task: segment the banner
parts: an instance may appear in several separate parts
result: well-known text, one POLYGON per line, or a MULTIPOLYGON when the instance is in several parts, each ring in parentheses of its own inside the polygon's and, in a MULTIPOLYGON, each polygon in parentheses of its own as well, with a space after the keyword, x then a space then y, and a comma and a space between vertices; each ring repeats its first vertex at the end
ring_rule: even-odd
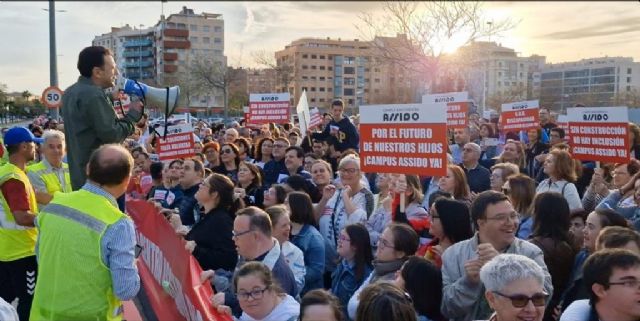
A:
POLYGON ((446 103, 429 105, 421 104, 373 105, 360 107, 360 148, 361 170, 366 172, 413 174, 428 176, 441 176, 446 175, 447 158, 446 113, 446 103))
POLYGON ((502 105, 501 121, 504 132, 509 132, 511 131, 516 132, 521 130, 536 129, 540 127, 539 122, 539 104, 538 100, 533 100, 531 101, 526 101, 503 104, 502 105))
POLYGON ((303 90, 300 99, 296 108, 299 123, 300 131, 303 136, 306 135, 307 130, 310 126, 309 127, 311 117, 307 100, 306 90, 303 90))
POLYGON ((571 139, 570 143, 572 156, 578 160, 595 161, 617 163, 628 163, 630 159, 630 145, 628 131, 628 114, 627 107, 580 107, 578 108, 567 108, 571 139))
POLYGON ((448 128, 466 128, 468 125, 468 114, 470 102, 454 102, 452 103, 447 103, 447 124, 448 128))
POLYGON ((115 111, 118 118, 120 119, 124 118, 129 109, 129 106, 131 102, 129 95, 125 94, 124 92, 120 91, 118 95, 118 99, 113 100, 113 107, 115 111))
POLYGON ((270 94, 250 94, 250 102, 249 106, 250 122, 253 124, 276 123, 286 123, 290 121, 290 97, 289 93, 272 93, 270 94))
POLYGON ((311 117, 309 127, 314 127, 318 126, 322 124, 322 116, 320 113, 319 109, 316 107, 315 107, 310 111, 311 117))
POLYGON ((156 149, 157 154, 160 161, 166 161, 181 158, 187 158, 195 155, 194 147, 195 147, 193 128, 191 124, 182 124, 170 126, 167 129, 167 134, 166 139, 163 139, 164 135, 164 125, 162 125, 156 129, 160 135, 156 149))
POLYGON ((160 321, 165 320, 195 321, 206 320, 216 321, 221 320, 232 321, 231 317, 221 315, 213 309, 209 301, 213 291, 209 282, 200 283, 199 278, 202 271, 197 261, 185 248, 185 241, 177 235, 164 216, 159 213, 152 204, 145 201, 129 201, 126 205, 128 213, 134 222, 136 229, 136 236, 138 244, 142 246, 141 255, 137 261, 137 265, 143 285, 142 289, 148 297, 152 309, 160 321))
POLYGON ((448 93, 430 94, 422 96, 422 104, 430 105, 442 103, 464 102, 468 101, 468 92, 450 92, 448 93))

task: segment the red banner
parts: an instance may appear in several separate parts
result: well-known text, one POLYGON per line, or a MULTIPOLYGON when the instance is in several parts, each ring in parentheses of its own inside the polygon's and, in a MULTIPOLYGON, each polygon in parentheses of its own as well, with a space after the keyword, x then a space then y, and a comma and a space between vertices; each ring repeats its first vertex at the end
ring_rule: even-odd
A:
POLYGON ((190 124, 179 124, 181 125, 170 126, 167 130, 167 134, 166 139, 163 139, 164 128, 160 127, 158 131, 161 137, 158 141, 157 152, 160 161, 166 161, 181 158, 188 158, 195 155, 194 146, 195 146, 193 130, 190 124))
POLYGON ((630 145, 628 131, 628 115, 626 107, 584 107, 580 108, 568 108, 569 123, 571 139, 570 142, 572 156, 576 159, 590 161, 595 161, 615 163, 628 163, 630 159, 630 145))
POLYGON ((249 115, 248 121, 253 124, 276 123, 280 124, 290 122, 290 102, 289 93, 273 93, 271 94, 250 94, 249 115))
POLYGON ((466 128, 468 124, 468 118, 469 102, 454 102, 450 103, 447 103, 447 128, 466 128))
POLYGON ((523 130, 535 129, 539 128, 539 111, 537 99, 532 101, 526 101, 504 104, 502 104, 501 122, 504 132, 516 132, 523 130))
POLYGON ((222 316, 214 310, 209 301, 213 291, 209 282, 200 283, 199 277, 202 270, 195 258, 185 250, 185 241, 177 235, 164 216, 159 213, 152 204, 145 201, 129 201, 126 205, 128 213, 135 223, 137 241, 143 248, 137 263, 139 273, 144 285, 143 289, 148 297, 152 308, 159 320, 192 321, 206 320, 215 321, 222 320, 229 321, 233 319, 229 316, 222 316))

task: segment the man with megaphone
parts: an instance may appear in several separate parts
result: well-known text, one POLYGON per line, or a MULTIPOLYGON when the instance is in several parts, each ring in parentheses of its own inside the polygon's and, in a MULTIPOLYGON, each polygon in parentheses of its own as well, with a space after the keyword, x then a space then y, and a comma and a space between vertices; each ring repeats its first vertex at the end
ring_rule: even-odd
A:
POLYGON ((129 136, 134 133, 136 123, 140 121, 144 112, 143 102, 147 102, 165 110, 165 119, 176 109, 179 93, 179 87, 174 87, 163 89, 154 88, 120 76, 112 54, 110 50, 101 46, 91 46, 83 49, 79 55, 77 67, 81 74, 77 82, 65 90, 62 99, 62 114, 65 124, 64 130, 67 138, 68 158, 69 168, 73 190, 78 190, 83 186, 86 180, 86 167, 91 153, 103 144, 114 143, 121 143, 129 136), (118 118, 105 90, 114 86, 116 90, 122 90, 127 94, 142 101, 134 101, 129 105, 129 110, 122 119, 118 118))

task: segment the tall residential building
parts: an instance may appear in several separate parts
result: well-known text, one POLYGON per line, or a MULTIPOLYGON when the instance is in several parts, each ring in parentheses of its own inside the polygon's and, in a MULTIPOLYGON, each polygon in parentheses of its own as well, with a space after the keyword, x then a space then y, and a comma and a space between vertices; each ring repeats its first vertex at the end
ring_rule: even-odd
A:
MULTIPOLYGON (((133 79, 140 79, 151 85, 159 86, 180 85, 182 90, 182 95, 189 94, 189 99, 183 99, 189 102, 188 111, 202 114, 209 110, 220 111, 224 105, 222 90, 218 88, 210 88, 203 92, 197 94, 193 93, 190 76, 187 67, 192 66, 194 61, 202 61, 207 60, 223 73, 226 69, 227 63, 224 54, 224 21, 221 14, 204 13, 196 14, 193 10, 183 6, 182 10, 178 13, 169 15, 166 19, 163 15, 156 25, 147 29, 140 29, 132 28, 128 25, 121 28, 112 28, 111 32, 95 37, 92 43, 96 45, 103 45, 113 51, 119 69, 125 77, 133 79)), ((187 108, 180 108, 179 112, 187 111, 187 108)))
POLYGON ((272 68, 266 68, 264 69, 247 69, 246 72, 247 94, 254 93, 271 93, 276 92, 277 83, 277 79, 276 70, 272 68))
POLYGON ((534 99, 538 90, 534 88, 536 81, 534 73, 540 70, 547 57, 534 55, 528 57, 522 57, 513 49, 504 47, 496 42, 477 41, 458 49, 455 54, 451 55, 451 60, 463 66, 460 71, 465 83, 465 88, 469 93, 470 97, 481 107, 486 105, 487 108, 495 108, 500 106, 489 106, 493 96, 514 97, 514 99, 534 99))
POLYGON ((640 62, 634 62, 632 57, 603 57, 599 58, 582 59, 581 61, 550 64, 545 65, 541 73, 541 101, 553 109, 562 112, 578 103, 588 106, 613 106, 617 95, 640 89, 640 62))
MULTIPOLYGON (((282 92, 290 91, 292 107, 296 104, 303 90, 306 90, 310 106, 316 106, 322 108, 328 108, 333 99, 340 98, 344 100, 348 114, 357 113, 356 108, 361 105, 383 103, 406 103, 414 101, 415 95, 411 89, 412 84, 406 79, 397 66, 390 64, 384 64, 377 60, 376 49, 372 42, 366 41, 333 39, 303 38, 294 41, 281 50, 275 53, 277 65, 276 75, 277 83, 277 91, 282 92)), ((382 41, 389 44, 394 38, 384 38, 378 37, 372 41, 382 41)))

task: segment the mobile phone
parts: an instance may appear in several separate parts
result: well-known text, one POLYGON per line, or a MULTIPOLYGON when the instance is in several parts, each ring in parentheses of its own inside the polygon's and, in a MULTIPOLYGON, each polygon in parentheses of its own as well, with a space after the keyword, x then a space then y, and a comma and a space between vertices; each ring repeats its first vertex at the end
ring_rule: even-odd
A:
POLYGON ((141 245, 137 244, 135 246, 134 253, 134 257, 137 258, 138 258, 142 251, 143 247, 141 245))

